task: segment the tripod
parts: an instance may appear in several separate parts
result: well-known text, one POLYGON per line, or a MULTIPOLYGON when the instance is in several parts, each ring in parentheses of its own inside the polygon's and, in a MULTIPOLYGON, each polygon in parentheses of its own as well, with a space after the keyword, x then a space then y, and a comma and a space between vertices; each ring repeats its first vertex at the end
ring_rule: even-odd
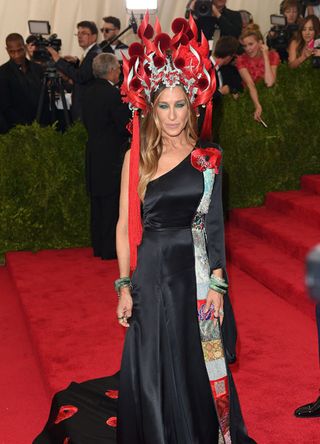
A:
POLYGON ((65 128, 67 128, 71 125, 64 89, 63 82, 61 77, 54 66, 50 66, 50 63, 45 70, 42 82, 40 95, 37 109, 36 120, 39 124, 43 113, 45 98, 45 94, 48 90, 49 94, 50 124, 52 124, 57 121, 57 114, 56 97, 60 95, 63 109, 63 111, 65 128))

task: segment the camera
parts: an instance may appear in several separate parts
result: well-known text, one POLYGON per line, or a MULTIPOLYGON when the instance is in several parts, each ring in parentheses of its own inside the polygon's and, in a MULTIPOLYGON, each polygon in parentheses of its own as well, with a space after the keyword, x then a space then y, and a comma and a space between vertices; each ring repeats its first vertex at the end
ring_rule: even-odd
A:
POLYGON ((49 52, 47 51, 47 47, 49 46, 56 50, 58 52, 60 51, 61 47, 62 44, 61 39, 57 38, 57 34, 53 34, 46 39, 41 35, 37 36, 37 40, 35 40, 34 44, 36 48, 33 54, 33 57, 35 61, 44 62, 48 62, 51 60, 51 56, 49 52))
POLYGON ((288 25, 285 15, 280 15, 272 14, 270 17, 270 22, 273 26, 271 28, 269 32, 274 32, 274 37, 268 39, 268 45, 272 48, 278 51, 287 49, 290 41, 294 32, 298 30, 298 24, 292 24, 288 25))
POLYGON ((50 46, 58 52, 60 51, 62 44, 61 39, 57 38, 57 34, 50 35, 51 29, 49 22, 45 21, 29 20, 28 23, 30 34, 37 36, 34 44, 36 48, 33 54, 34 60, 43 63, 48 63, 52 61, 51 55, 46 49, 50 46), (44 38, 42 34, 50 36, 48 38, 44 38))
POLYGON ((211 17, 212 15, 212 0, 196 0, 194 7, 194 12, 196 16, 201 17, 199 16, 206 17, 211 17))

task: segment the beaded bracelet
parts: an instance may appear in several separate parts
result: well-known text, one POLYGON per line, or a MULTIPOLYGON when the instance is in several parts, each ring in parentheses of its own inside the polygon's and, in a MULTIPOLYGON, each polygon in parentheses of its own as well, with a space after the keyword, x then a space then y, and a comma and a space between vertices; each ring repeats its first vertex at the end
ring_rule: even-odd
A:
POLYGON ((130 287, 132 286, 130 277, 124 277, 117 279, 114 283, 114 287, 116 291, 118 294, 119 296, 119 290, 120 292, 121 288, 128 287, 132 288, 130 287))

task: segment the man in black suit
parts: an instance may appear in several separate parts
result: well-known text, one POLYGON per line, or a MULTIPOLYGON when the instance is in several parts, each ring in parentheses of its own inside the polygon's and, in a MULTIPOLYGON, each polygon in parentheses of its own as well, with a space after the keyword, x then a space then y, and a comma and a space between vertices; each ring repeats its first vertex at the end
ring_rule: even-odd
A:
POLYGON ((196 16, 194 12, 196 0, 192 0, 189 4, 189 8, 187 8, 187 14, 191 12, 193 14, 197 24, 198 29, 203 32, 207 40, 212 40, 215 31, 218 31, 217 41, 220 36, 232 36, 239 39, 242 29, 242 20, 239 12, 230 10, 226 6, 227 0, 212 0, 211 11, 211 15, 205 16, 196 16))
POLYGON ((115 54, 120 61, 119 53, 120 55, 120 50, 128 49, 128 46, 118 39, 115 38, 120 34, 121 24, 120 20, 117 17, 109 16, 103 18, 103 24, 101 28, 101 31, 103 35, 104 40, 99 44, 103 52, 115 54), (112 41, 112 44, 108 43, 112 41))
MULTIPOLYGON (((43 74, 43 69, 39 65, 34 63, 26 58, 26 49, 23 38, 20 34, 12 33, 6 37, 6 47, 10 60, 0 67, 0 132, 4 133, 17 124, 30 124, 36 117, 37 110, 41 89, 41 81, 43 74)), ((45 118, 42 122, 45 123, 45 118)))
POLYGON ((98 55, 93 61, 93 71, 95 79, 86 89, 83 99, 83 120, 88 132, 87 152, 86 161, 87 185, 91 203, 91 236, 94 255, 106 259, 116 258, 115 237, 115 232, 118 215, 120 180, 122 161, 124 153, 128 143, 129 134, 126 128, 131 116, 128 107, 122 102, 120 92, 114 85, 118 83, 120 72, 120 64, 114 54, 103 53, 98 55))
POLYGON ((87 86, 93 79, 92 63, 97 54, 98 54, 102 51, 97 43, 98 31, 96 24, 94 22, 86 21, 78 22, 77 29, 77 34, 79 46, 83 49, 84 52, 80 60, 74 57, 68 56, 62 59, 56 50, 48 46, 48 50, 55 62, 56 68, 68 77, 73 80, 72 103, 71 112, 73 120, 82 120, 82 97, 87 86))

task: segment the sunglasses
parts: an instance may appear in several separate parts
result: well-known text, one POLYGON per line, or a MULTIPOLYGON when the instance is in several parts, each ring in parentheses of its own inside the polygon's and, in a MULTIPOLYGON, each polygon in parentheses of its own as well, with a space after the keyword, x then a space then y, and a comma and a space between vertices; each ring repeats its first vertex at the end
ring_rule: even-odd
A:
POLYGON ((118 28, 102 28, 99 30, 103 33, 108 33, 112 31, 114 31, 118 28))

